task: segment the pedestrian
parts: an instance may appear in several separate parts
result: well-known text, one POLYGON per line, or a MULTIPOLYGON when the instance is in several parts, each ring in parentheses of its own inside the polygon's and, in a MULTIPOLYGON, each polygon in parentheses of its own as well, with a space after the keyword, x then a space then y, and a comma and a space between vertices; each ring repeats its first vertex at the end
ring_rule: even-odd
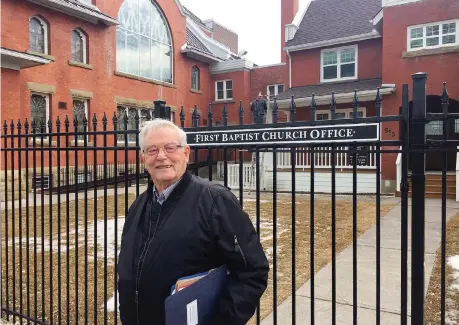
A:
POLYGON ((161 325, 165 323, 165 312, 164 301, 170 294, 171 288, 179 278, 200 273, 226 264, 229 271, 226 283, 216 304, 211 323, 206 325, 233 325, 246 324, 255 312, 257 302, 267 287, 269 265, 258 236, 248 215, 243 209, 232 192, 225 187, 191 174, 187 169, 190 152, 185 132, 170 121, 162 119, 155 119, 145 123, 140 132, 139 139, 140 150, 147 170, 151 177, 147 190, 138 197, 129 208, 122 234, 118 268, 118 285, 120 318, 123 325, 161 325))

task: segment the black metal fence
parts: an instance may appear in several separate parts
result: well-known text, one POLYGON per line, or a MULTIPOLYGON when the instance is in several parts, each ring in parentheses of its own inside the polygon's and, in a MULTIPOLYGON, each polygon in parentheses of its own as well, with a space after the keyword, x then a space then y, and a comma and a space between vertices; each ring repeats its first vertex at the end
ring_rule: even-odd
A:
MULTIPOLYGON (((440 321, 444 325, 446 306, 446 156, 457 152, 457 141, 447 139, 447 121, 459 118, 459 114, 448 113, 448 95, 445 89, 442 95, 442 114, 426 114, 426 75, 417 73, 413 78, 412 110, 409 104, 408 85, 404 85, 401 115, 382 116, 382 100, 379 91, 375 99, 376 116, 361 118, 335 119, 336 105, 333 95, 330 106, 331 120, 314 121, 316 107, 314 96, 310 108, 312 121, 296 121, 296 108, 292 97, 289 122, 277 123, 278 109, 275 101, 272 110, 273 124, 243 124, 244 112, 242 105, 239 110, 239 125, 228 126, 228 111, 223 109, 223 124, 213 125, 214 114, 210 105, 207 126, 197 128, 199 117, 196 107, 192 115, 192 128, 186 128, 193 151, 195 174, 206 173, 212 181, 216 161, 223 161, 223 185, 229 186, 229 177, 237 177, 237 193, 240 203, 250 214, 271 265, 268 290, 261 299, 252 323, 287 321, 280 306, 290 296, 290 324, 319 324, 323 321, 317 309, 323 298, 317 292, 316 276, 321 268, 331 263, 331 295, 329 316, 334 324, 343 324, 338 317, 338 256, 347 245, 352 248, 352 278, 343 282, 352 282, 351 320, 356 325, 359 318, 359 289, 370 285, 374 287, 375 302, 373 318, 380 325, 383 311, 381 275, 381 224, 382 220, 381 159, 384 154, 401 154, 400 257, 399 318, 400 324, 423 324, 425 313, 425 169, 424 160, 427 152, 437 152, 442 154, 441 264, 440 321), (339 172, 333 162, 329 174, 330 193, 322 200, 315 190, 321 174, 314 163, 317 151, 330 153, 332 163, 342 151, 351 157, 350 183, 351 198, 343 201, 338 192, 339 172), (358 276, 358 240, 364 229, 368 229, 375 224, 375 283, 361 282, 358 276), (359 155, 375 154, 376 168, 365 172, 374 176, 375 190, 371 207, 361 210, 358 187, 360 181, 359 155), (400 123, 400 140, 381 140, 378 126, 388 122, 400 123), (196 142, 194 136, 208 133, 229 135, 253 133, 253 138, 240 136, 239 140, 196 142), (443 121, 443 139, 427 141, 425 130, 428 121, 443 121), (300 153, 306 153, 312 157, 307 176, 295 167, 300 153), (292 168, 284 174, 277 170, 279 154, 285 154, 288 149, 292 168), (251 174, 255 175, 254 195, 244 191, 246 163, 251 174), (408 223, 409 195, 412 197, 411 245, 408 241, 408 223), (233 153, 238 153, 237 174, 229 171, 233 153), (275 141, 266 140, 261 132, 275 132, 279 138, 275 141), (263 177, 271 180, 269 191, 261 192, 261 184, 263 177), (309 187, 306 195, 300 195, 298 188, 306 179, 309 187), (299 301, 297 291, 305 282, 309 285, 299 301), (263 157, 273 165, 272 171, 264 170, 263 157), (282 193, 281 185, 289 182, 288 194, 282 193), (359 224, 364 218, 368 223, 366 227, 359 224), (411 262, 407 262, 411 246, 411 262), (300 312, 308 319, 299 319, 300 312), (293 135, 293 130, 304 132, 293 135), (407 301, 411 293, 411 306, 407 301), (319 129, 330 130, 323 134, 319 129), (304 303, 304 295, 310 298, 304 303)), ((35 324, 119 324, 117 305, 117 259, 122 228, 129 206, 143 189, 142 179, 148 179, 140 159, 138 130, 140 117, 113 117, 112 124, 104 114, 101 129, 95 115, 89 132, 86 117, 81 130, 77 121, 51 122, 5 122, 2 135, 2 189, 4 193, 1 250, 2 265, 1 294, 1 312, 5 319, 35 324), (127 130, 127 118, 135 118, 136 129, 127 130), (122 131, 118 127, 120 118, 124 119, 122 131), (135 139, 135 143, 128 143, 128 139, 135 139)), ((255 107, 253 120, 260 122, 265 112, 255 107)), ((357 116, 358 104, 357 91, 353 104, 353 116, 357 116)), ((182 108, 180 123, 184 128, 186 117, 182 108)))

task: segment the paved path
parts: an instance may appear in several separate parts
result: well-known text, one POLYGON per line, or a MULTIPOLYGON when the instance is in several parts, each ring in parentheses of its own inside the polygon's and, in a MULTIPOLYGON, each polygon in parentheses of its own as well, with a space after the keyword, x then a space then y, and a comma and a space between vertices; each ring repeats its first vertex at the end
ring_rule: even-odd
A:
MULTIPOLYGON (((381 220, 381 324, 387 325, 400 324, 400 303, 401 251, 400 247, 401 239, 401 216, 399 203, 381 220)), ((359 238, 357 242, 358 250, 358 311, 358 324, 367 325, 376 324, 376 228, 375 226, 359 238)), ((353 244, 337 255, 337 303, 336 307, 337 315, 337 324, 342 325, 353 324, 353 299, 352 264, 353 244)), ((426 203, 425 258, 425 290, 427 290, 431 272, 434 264, 436 251, 440 244, 441 238, 441 200, 427 199, 426 203)), ((326 325, 331 324, 332 307, 331 298, 332 283, 331 278, 331 263, 316 273, 315 282, 315 324, 326 325)), ((297 291, 296 300, 296 324, 301 325, 310 324, 310 282, 308 281, 297 291)), ((277 325, 292 324, 292 305, 290 297, 278 307, 277 316, 277 325)), ((410 307, 411 251, 411 231, 409 231, 408 274, 408 315, 411 315, 410 307)), ((459 203, 448 199, 446 212, 448 220, 454 215, 459 213, 459 203)), ((262 321, 261 325, 268 325, 273 324, 273 315, 271 314, 262 321)), ((411 203, 410 201, 409 214, 409 229, 411 228, 411 203)))

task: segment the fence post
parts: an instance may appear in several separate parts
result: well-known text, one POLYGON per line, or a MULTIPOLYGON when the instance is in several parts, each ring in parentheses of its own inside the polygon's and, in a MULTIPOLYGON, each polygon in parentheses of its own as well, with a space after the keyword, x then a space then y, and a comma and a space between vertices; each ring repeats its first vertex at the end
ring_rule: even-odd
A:
POLYGON ((154 117, 157 118, 161 118, 170 120, 170 108, 167 108, 166 106, 166 102, 162 100, 157 100, 155 101, 154 102, 154 117))
POLYGON ((411 149, 413 150, 411 154, 412 170, 412 251, 412 271, 411 298, 412 324, 424 325, 424 268, 425 236, 425 153, 426 135, 425 131, 426 115, 426 87, 427 73, 417 73, 412 75, 413 83, 412 123, 411 128, 411 149))

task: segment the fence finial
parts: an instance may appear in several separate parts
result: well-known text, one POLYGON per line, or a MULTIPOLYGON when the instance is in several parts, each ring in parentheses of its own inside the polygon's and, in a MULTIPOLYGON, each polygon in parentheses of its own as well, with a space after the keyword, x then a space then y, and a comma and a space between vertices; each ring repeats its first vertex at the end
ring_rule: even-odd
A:
POLYGON ((310 115, 311 121, 315 121, 316 119, 315 120, 316 104, 315 95, 313 92, 310 104, 310 115))
POLYGON ((64 125, 66 130, 67 133, 69 128, 70 123, 69 119, 67 114, 66 113, 66 117, 64 121, 64 125))
POLYGON ((336 102, 334 92, 332 92, 330 107, 331 115, 331 119, 333 120, 335 119, 336 107, 336 102))
POLYGON ((208 126, 210 126, 211 127, 213 123, 213 118, 214 116, 212 107, 212 103, 209 103, 208 116, 208 126))
POLYGON ((185 116, 185 114, 183 104, 181 107, 180 117, 181 127, 184 128, 185 116))
POLYGON ((273 123, 277 123, 278 119, 278 110, 277 97, 274 97, 274 100, 272 112, 272 117, 273 123))
POLYGON ((381 116, 381 112, 382 98, 380 92, 380 87, 377 87, 376 104, 376 116, 381 116))
POLYGON ((56 125, 57 129, 59 130, 61 126, 61 123, 59 115, 57 116, 56 125))
POLYGON ((17 125, 17 127, 16 127, 19 132, 22 128, 22 124, 20 119, 19 118, 17 125))
POLYGON ((40 127, 41 133, 44 133, 45 131, 45 122, 43 117, 41 117, 40 123, 40 127))
POLYGON ((107 122, 107 117, 105 112, 104 112, 102 120, 103 127, 104 131, 106 130, 107 122))
POLYGON ((15 127, 13 120, 11 120, 10 127, 11 133, 12 135, 15 127))
POLYGON ((223 111, 223 125, 226 126, 227 126, 228 120, 228 112, 226 104, 224 104, 223 111))
POLYGON ((354 90, 353 107, 353 118, 356 118, 357 116, 357 111, 359 106, 359 102, 357 93, 357 89, 354 90))
POLYGON ((240 100, 240 105, 238 110, 239 120, 240 125, 243 125, 244 111, 242 104, 242 100, 240 100))
POLYGON ((25 132, 27 133, 29 129, 29 125, 28 118, 26 118, 24 125, 25 132))
POLYGON ((93 127, 96 127, 97 125, 98 120, 97 122, 96 112, 95 114, 94 112, 92 122, 93 123, 93 127))
POLYGON ((296 120, 296 106, 294 100, 294 95, 291 95, 290 108, 290 121, 293 122, 296 120))
POLYGON ((194 109, 192 115, 193 128, 194 127, 198 127, 199 114, 198 112, 197 105, 194 105, 194 109))
POLYGON ((118 119, 116 113, 116 112, 115 110, 113 116, 112 120, 115 127, 118 123, 118 119))

